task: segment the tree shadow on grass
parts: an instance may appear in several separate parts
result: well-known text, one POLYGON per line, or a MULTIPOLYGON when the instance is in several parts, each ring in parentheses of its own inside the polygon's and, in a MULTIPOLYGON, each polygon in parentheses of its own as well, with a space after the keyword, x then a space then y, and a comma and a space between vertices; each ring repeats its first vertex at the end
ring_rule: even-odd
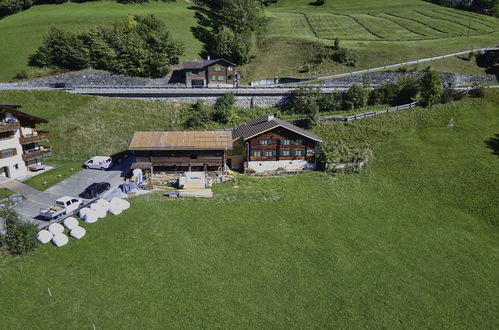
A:
POLYGON ((486 146, 492 150, 492 154, 499 156, 499 134, 495 134, 495 137, 492 137, 485 141, 486 146))
POLYGON ((188 8, 195 11, 196 11, 195 16, 197 20, 198 25, 190 29, 196 39, 200 41, 203 45, 203 51, 199 54, 203 57, 210 55, 211 46, 213 42, 212 31, 218 29, 222 24, 220 15, 218 15, 215 11, 211 9, 198 6, 192 6, 188 8))

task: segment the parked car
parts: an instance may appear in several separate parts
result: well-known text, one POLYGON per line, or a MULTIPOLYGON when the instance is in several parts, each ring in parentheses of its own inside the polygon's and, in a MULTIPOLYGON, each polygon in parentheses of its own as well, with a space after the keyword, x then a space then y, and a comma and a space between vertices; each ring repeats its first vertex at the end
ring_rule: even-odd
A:
POLYGON ((51 220, 75 211, 85 203, 79 198, 69 196, 65 196, 56 200, 55 205, 48 209, 40 209, 39 216, 46 219, 51 220))
POLYGON ((98 169, 102 170, 109 169, 113 164, 111 157, 103 156, 95 156, 89 160, 84 163, 84 167, 90 169, 98 169))
POLYGON ((92 199, 97 197, 99 196, 106 191, 110 189, 111 185, 107 182, 101 182, 99 183, 94 183, 87 187, 80 195, 80 197, 88 199, 92 199))

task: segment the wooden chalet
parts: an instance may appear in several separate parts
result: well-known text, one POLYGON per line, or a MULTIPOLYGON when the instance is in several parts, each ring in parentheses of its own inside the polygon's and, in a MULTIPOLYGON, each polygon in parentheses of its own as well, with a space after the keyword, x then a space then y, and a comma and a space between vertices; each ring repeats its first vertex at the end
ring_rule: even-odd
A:
POLYGON ((235 69, 236 65, 224 59, 219 59, 213 60, 207 59, 209 60, 196 61, 186 61, 183 65, 183 70, 185 74, 185 82, 187 87, 206 87, 229 86, 234 86, 235 82, 235 69))
POLYGON ((232 132, 228 131, 183 131, 179 132, 136 132, 134 135, 128 150, 134 151, 136 163, 132 164, 132 168, 140 168, 144 170, 150 170, 151 173, 158 172, 179 172, 194 171, 217 172, 225 173, 227 168, 226 162, 227 158, 227 153, 232 150, 232 132))
POLYGON ((322 140, 310 132, 277 118, 272 114, 268 114, 238 127, 234 129, 232 134, 233 140, 233 150, 229 158, 229 167, 247 172, 290 171, 297 171, 311 169, 315 169, 315 160, 316 148, 322 140))

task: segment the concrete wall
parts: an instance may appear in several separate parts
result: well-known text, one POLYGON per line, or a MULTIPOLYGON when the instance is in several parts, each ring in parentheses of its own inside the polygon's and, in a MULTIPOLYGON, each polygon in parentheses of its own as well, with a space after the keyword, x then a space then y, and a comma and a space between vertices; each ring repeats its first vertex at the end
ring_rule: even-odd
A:
POLYGON ((305 160, 281 160, 279 161, 262 161, 260 162, 256 161, 252 161, 248 162, 247 168, 254 171, 256 173, 260 173, 271 172, 279 170, 289 171, 290 172, 308 170, 315 170, 315 164, 309 163, 305 160))
MULTIPOLYGON (((236 105, 240 107, 246 108, 257 107, 279 107, 284 105, 289 104, 290 96, 288 95, 284 95, 282 96, 236 96, 236 105)), ((175 96, 173 97, 157 97, 137 98, 135 99, 153 100, 157 100, 171 102, 191 103, 192 104, 196 103, 199 99, 203 100, 206 104, 210 105, 214 105, 219 97, 202 96, 192 97, 181 97, 175 96)))

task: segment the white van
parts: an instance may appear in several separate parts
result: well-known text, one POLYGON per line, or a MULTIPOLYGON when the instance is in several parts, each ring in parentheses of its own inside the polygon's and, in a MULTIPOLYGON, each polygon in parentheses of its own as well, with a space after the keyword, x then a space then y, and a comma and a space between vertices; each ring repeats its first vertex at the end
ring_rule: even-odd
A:
POLYGON ((102 156, 95 156, 89 160, 84 163, 84 167, 90 169, 98 169, 103 170, 108 169, 113 165, 112 160, 110 157, 102 156))

